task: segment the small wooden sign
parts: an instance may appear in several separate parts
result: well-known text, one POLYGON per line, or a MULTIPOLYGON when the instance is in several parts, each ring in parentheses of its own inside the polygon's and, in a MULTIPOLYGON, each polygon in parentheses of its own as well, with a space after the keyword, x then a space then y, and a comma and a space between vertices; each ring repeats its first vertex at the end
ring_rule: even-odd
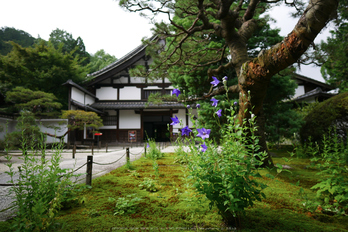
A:
POLYGON ((128 142, 136 142, 136 138, 137 136, 136 135, 137 131, 133 130, 129 130, 131 131, 128 131, 128 142))

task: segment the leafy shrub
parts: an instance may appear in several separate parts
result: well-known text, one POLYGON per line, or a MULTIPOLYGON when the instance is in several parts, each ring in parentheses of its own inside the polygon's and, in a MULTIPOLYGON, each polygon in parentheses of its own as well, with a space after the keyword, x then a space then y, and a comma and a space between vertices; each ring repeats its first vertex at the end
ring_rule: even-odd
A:
MULTIPOLYGON (((10 169, 7 173, 10 177, 10 183, 18 185, 11 188, 11 192, 15 194, 15 199, 13 203, 17 211, 17 217, 14 218, 13 227, 14 231, 48 231, 53 229, 55 217, 70 191, 74 191, 71 180, 72 174, 64 174, 68 171, 59 167, 61 156, 62 145, 58 143, 50 160, 45 160, 45 146, 41 147, 36 153, 29 152, 29 149, 34 150, 29 145, 34 143, 27 138, 23 139, 25 135, 23 131, 22 144, 21 146, 25 155, 22 158, 24 162, 18 172, 15 172, 11 162, 12 156, 7 154, 6 159, 9 161, 7 165, 10 169)), ((34 139, 34 137, 29 137, 29 139, 34 139)))
POLYGON ((152 192, 156 192, 158 190, 156 186, 156 182, 153 179, 149 178, 145 178, 143 182, 139 185, 140 189, 145 189, 147 191, 152 192))
POLYGON ((347 141, 348 115, 348 92, 346 92, 333 97, 317 105, 305 118, 305 123, 300 130, 300 134, 302 143, 309 140, 310 137, 313 142, 321 143, 324 135, 328 136, 329 131, 333 132, 335 127, 337 134, 338 138, 343 141, 347 141))
POLYGON ((150 159, 155 160, 159 159, 163 157, 163 152, 162 154, 160 150, 157 146, 155 141, 151 139, 149 141, 148 139, 147 148, 147 152, 146 157, 150 159))
POLYGON ((312 162, 316 162, 316 166, 320 171, 316 174, 321 177, 319 182, 310 189, 315 189, 317 194, 316 199, 317 204, 321 207, 323 211, 328 211, 336 213, 348 213, 348 146, 339 142, 337 135, 331 136, 325 136, 325 134, 322 142, 323 146, 321 150, 316 146, 317 151, 320 155, 311 159, 312 162))
POLYGON ((41 132, 35 120, 33 113, 26 111, 22 111, 20 116, 17 120, 16 131, 6 134, 5 139, 8 145, 9 150, 10 149, 24 149, 23 144, 28 147, 36 149, 42 146, 45 141, 45 137, 41 132))
POLYGON ((214 144, 210 137, 210 130, 205 128, 198 129, 193 132, 196 138, 185 138, 189 145, 190 151, 189 161, 187 166, 190 172, 191 178, 196 189, 210 200, 210 207, 216 206, 225 223, 231 226, 240 227, 239 219, 241 215, 247 207, 253 206, 254 201, 260 201, 265 196, 262 191, 267 186, 256 181, 255 177, 261 177, 258 173, 256 167, 262 164, 266 154, 260 151, 260 147, 258 144, 258 138, 255 134, 255 117, 244 121, 240 125, 235 119, 236 104, 230 104, 230 108, 223 109, 228 122, 220 130, 221 136, 220 147, 214 144), (200 144, 197 149, 196 143, 200 144))
MULTIPOLYGON (((115 215, 134 214, 136 212, 138 204, 142 199, 138 197, 133 197, 137 194, 130 194, 132 195, 128 195, 125 197, 121 197, 117 199, 114 212, 114 216, 115 215)), ((116 200, 113 198, 109 198, 110 203, 111 202, 113 202, 116 200)))

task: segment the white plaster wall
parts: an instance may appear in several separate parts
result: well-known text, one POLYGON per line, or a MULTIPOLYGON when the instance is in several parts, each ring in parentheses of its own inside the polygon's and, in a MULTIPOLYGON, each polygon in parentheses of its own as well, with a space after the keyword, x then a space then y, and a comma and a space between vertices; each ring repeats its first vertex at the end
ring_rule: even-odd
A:
POLYGON ((163 89, 157 86, 149 86, 143 89, 146 90, 160 90, 163 89))
POLYGON ((72 90, 71 94, 71 98, 74 100, 84 104, 84 93, 78 89, 74 87, 72 87, 71 92, 72 90))
POLYGON ((85 104, 93 104, 95 101, 94 97, 91 96, 86 94, 85 97, 85 104))
POLYGON ((131 77, 130 80, 131 83, 145 83, 145 78, 143 77, 131 77))
POLYGON ((121 89, 120 90, 120 99, 118 100, 141 100, 141 89, 134 87, 125 87, 121 89))
POLYGON ((165 78, 164 81, 166 83, 171 83, 168 78, 165 78))
POLYGON ((120 110, 119 127, 121 129, 141 129, 141 119, 140 114, 135 114, 134 110, 120 110))
POLYGON ((12 119, 6 118, 0 118, 0 140, 4 140, 5 138, 6 133, 9 133, 15 130, 16 121, 12 119))
POLYGON ((293 98, 295 98, 304 94, 305 94, 305 90, 303 85, 298 85, 298 86, 295 90, 295 94, 293 98))
POLYGON ((117 100, 117 89, 116 89, 112 87, 103 87, 96 89, 96 95, 99 100, 117 100))
POLYGON ((128 77, 121 77, 117 79, 114 79, 113 83, 118 84, 123 84, 128 83, 128 77))
MULTIPOLYGON (((68 130, 67 125, 67 119, 42 119, 40 120, 36 120, 37 124, 39 127, 41 132, 45 132, 51 134, 62 135, 68 130), (64 124, 60 124, 61 121, 64 124)), ((16 129, 15 127, 17 123, 17 121, 12 119, 0 118, 0 124, 3 129, 0 132, 0 138, 2 141, 5 137, 6 133, 9 133, 15 131, 16 129)), ((59 142, 59 139, 55 139, 54 137, 47 136, 46 144, 47 143, 59 142)), ((65 136, 63 140, 66 144, 67 140, 67 136, 65 136)))
MULTIPOLYGON (((194 127, 193 123, 191 119, 191 117, 193 116, 189 115, 189 126, 188 124, 189 128, 193 128, 194 127)), ((191 114, 195 116, 196 116, 197 119, 198 115, 197 109, 192 109, 191 114)))
POLYGON ((177 116, 182 125, 178 124, 174 125, 173 128, 174 129, 178 129, 186 126, 186 109, 179 109, 178 112, 179 113, 173 114, 173 118, 175 118, 175 114, 177 116))
MULTIPOLYGON (((67 132, 68 128, 67 127, 68 120, 66 119, 42 119, 40 120, 36 120, 41 132, 43 132, 59 136, 62 135, 67 132)), ((46 144, 47 143, 52 143, 59 142, 60 140, 53 137, 47 136, 46 144)), ((66 135, 63 140, 65 144, 66 142, 67 144, 67 138, 68 136, 66 135)))
POLYGON ((162 78, 158 79, 149 81, 149 83, 162 83, 162 78))

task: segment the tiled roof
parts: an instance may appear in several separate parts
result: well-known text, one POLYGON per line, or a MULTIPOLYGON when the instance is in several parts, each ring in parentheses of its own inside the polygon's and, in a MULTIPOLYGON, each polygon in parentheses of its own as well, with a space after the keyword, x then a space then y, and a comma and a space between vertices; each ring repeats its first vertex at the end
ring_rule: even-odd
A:
POLYGON ((85 105, 77 101, 73 100, 71 100, 71 104, 76 106, 82 109, 91 111, 101 114, 103 114, 103 112, 98 110, 99 109, 95 109, 95 108, 88 105, 85 105))
POLYGON ((177 109, 182 109, 186 107, 181 103, 173 102, 164 102, 166 103, 156 105, 151 103, 143 102, 132 102, 128 101, 130 102, 97 102, 91 105, 93 108, 100 109, 146 109, 162 109, 166 108, 177 109))

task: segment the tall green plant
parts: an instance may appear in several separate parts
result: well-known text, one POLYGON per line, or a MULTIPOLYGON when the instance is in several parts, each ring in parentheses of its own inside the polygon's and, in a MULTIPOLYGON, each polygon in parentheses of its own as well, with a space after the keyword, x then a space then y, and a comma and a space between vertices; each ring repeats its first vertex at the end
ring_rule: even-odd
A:
POLYGON ((319 155, 311 159, 311 161, 316 163, 316 167, 320 170, 317 174, 321 177, 319 182, 311 188, 317 191, 315 205, 320 206, 324 211, 343 214, 348 213, 348 145, 345 145, 344 142, 340 141, 336 133, 333 135, 324 136, 321 148, 316 145, 316 150, 319 155))
POLYGON ((16 185, 10 189, 14 194, 14 198, 13 205, 15 206, 17 215, 14 219, 13 224, 13 231, 52 231, 56 215, 67 195, 72 189, 71 173, 67 173, 67 170, 59 167, 63 145, 62 143, 56 144, 52 151, 53 153, 50 160, 45 160, 46 147, 42 142, 40 148, 34 152, 33 145, 32 137, 25 137, 25 131, 22 131, 22 149, 25 154, 22 158, 23 162, 18 171, 15 171, 11 163, 12 155, 7 155, 6 158, 8 162, 9 171, 5 172, 10 176, 10 183, 16 185))
POLYGON ((244 212, 246 208, 253 205, 255 201, 260 201, 265 196, 262 191, 267 186, 256 181, 255 177, 261 177, 257 171, 256 167, 262 165, 265 156, 265 152, 261 152, 258 142, 258 138, 255 134, 256 130, 254 117, 239 123, 235 116, 237 103, 233 104, 228 104, 232 107, 217 110, 214 114, 218 121, 223 113, 227 119, 227 124, 220 126, 221 142, 218 147, 210 136, 211 129, 201 128, 193 131, 187 127, 181 129, 181 135, 187 136, 193 132, 195 139, 186 136, 186 140, 190 149, 188 159, 188 168, 195 187, 198 191, 206 196, 210 201, 210 207, 216 206, 220 214, 227 225, 238 227, 240 226, 239 218, 244 212), (196 146, 197 142, 200 144, 198 148, 196 146))

